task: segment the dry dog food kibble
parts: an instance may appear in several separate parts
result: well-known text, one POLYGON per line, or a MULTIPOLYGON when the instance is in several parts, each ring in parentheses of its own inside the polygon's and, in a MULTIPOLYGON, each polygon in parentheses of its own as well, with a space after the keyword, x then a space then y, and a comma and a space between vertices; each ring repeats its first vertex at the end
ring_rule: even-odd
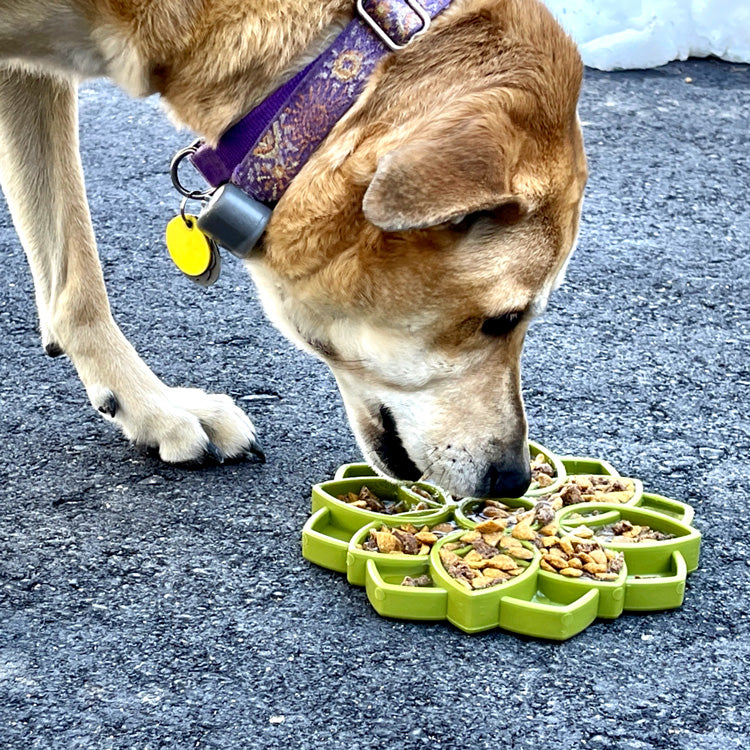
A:
MULTIPOLYGON (((410 506, 403 500, 383 499, 374 494, 366 485, 362 485, 359 494, 350 492, 345 495, 339 495, 338 499, 350 505, 374 512, 392 515, 400 513, 425 510, 430 507, 426 502, 422 501, 410 506)), ((427 495, 426 491, 420 491, 419 494, 427 495)), ((416 491, 420 488, 414 488, 416 491)))
POLYGON ((405 576, 403 580, 400 585, 404 586, 415 587, 428 587, 432 585, 432 581, 429 575, 424 574, 417 577, 405 576))
POLYGON ((521 574, 534 556, 533 551, 524 545, 520 539, 505 533, 503 525, 494 519, 487 519, 474 529, 463 534, 457 542, 447 543, 440 548, 440 559, 447 573, 460 584, 469 590, 480 590, 502 584, 521 574))
POLYGON ((587 502, 599 502, 626 503, 632 498, 635 492, 635 486, 632 479, 600 475, 593 475, 589 476, 571 476, 559 491, 550 495, 549 500, 557 511, 560 507, 587 502))
POLYGON ((542 453, 538 453, 531 462, 530 466, 531 468, 532 481, 528 490, 533 490, 548 487, 554 483, 556 476, 555 470, 549 462, 547 457, 542 453))
POLYGON ((379 530, 370 529, 369 536, 358 548, 365 550, 385 554, 427 555, 433 544, 441 537, 457 528, 453 522, 445 522, 431 527, 426 525, 418 528, 412 524, 406 524, 396 527, 381 526, 379 530))
POLYGON ((498 500, 489 499, 483 501, 474 507, 466 516, 480 525, 484 521, 491 519, 495 521, 502 526, 503 530, 511 528, 516 524, 518 515, 527 511, 525 508, 512 508, 498 500))
POLYGON ((593 532, 586 527, 580 527, 567 536, 549 536, 542 539, 542 559, 539 567, 549 572, 572 578, 584 577, 602 581, 615 581, 624 567, 624 556, 618 552, 603 548, 601 544, 593 538, 593 532))
POLYGON ((646 525, 636 525, 625 519, 616 523, 597 529, 595 533, 596 538, 604 542, 610 542, 618 544, 626 543, 629 544, 650 542, 663 541, 675 538, 674 534, 661 532, 646 525))

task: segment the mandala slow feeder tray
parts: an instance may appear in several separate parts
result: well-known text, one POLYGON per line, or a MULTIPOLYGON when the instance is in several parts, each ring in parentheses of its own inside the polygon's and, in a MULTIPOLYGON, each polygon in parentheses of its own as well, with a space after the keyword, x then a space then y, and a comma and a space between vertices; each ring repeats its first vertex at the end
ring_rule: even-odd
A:
POLYGON ((694 510, 685 503, 645 491, 639 479, 622 477, 610 463, 593 457, 557 456, 539 444, 529 442, 534 480, 525 496, 517 499, 455 499, 432 484, 401 482, 381 477, 364 462, 341 466, 332 479, 312 487, 312 514, 302 530, 302 556, 319 565, 346 574, 350 583, 365 587, 370 604, 382 616, 413 620, 447 620, 469 634, 498 627, 527 636, 565 640, 586 629, 595 619, 614 619, 622 613, 665 610, 679 607, 684 599, 687 575, 698 567, 701 535, 692 525, 694 510))

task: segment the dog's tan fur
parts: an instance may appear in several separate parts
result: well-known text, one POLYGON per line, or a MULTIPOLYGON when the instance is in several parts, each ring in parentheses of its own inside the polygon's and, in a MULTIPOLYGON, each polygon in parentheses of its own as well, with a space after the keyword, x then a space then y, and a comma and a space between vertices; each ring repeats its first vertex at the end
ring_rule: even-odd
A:
MULTIPOLYGON (((575 47, 537 0, 455 0, 423 37, 379 66, 362 95, 299 174, 275 210, 260 255, 249 263, 270 317, 286 334, 328 362, 337 378, 353 428, 367 457, 386 471, 406 465, 461 495, 518 490, 524 476, 526 426, 520 392, 519 359, 528 319, 543 308, 575 242, 587 168, 575 108, 583 70, 575 47), (484 320, 523 312, 522 322, 505 335, 489 335, 481 330, 484 320), (382 441, 395 438, 402 458, 388 456, 382 441)), ((319 51, 352 15, 354 2, 343 0, 194 0, 0 0, 0 130, 0 176, 33 270, 44 344, 61 347, 74 363, 95 407, 110 413, 133 440, 157 446, 166 461, 196 460, 212 442, 224 455, 237 455, 255 441, 251 423, 228 399, 192 389, 168 389, 145 366, 111 319, 85 201, 76 138, 75 79, 87 75, 108 75, 136 96, 159 92, 175 117, 211 141, 319 51)))

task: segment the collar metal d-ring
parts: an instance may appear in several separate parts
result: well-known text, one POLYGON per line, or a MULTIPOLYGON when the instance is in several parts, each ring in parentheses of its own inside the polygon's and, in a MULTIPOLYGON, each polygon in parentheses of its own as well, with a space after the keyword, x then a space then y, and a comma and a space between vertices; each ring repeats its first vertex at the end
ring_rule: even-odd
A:
POLYGON ((180 165, 185 158, 191 156, 196 153, 201 143, 200 138, 187 147, 179 151, 173 158, 170 167, 170 174, 172 182, 176 190, 185 198, 197 200, 207 200, 215 191, 212 186, 206 190, 189 190, 181 184, 178 173, 180 165))

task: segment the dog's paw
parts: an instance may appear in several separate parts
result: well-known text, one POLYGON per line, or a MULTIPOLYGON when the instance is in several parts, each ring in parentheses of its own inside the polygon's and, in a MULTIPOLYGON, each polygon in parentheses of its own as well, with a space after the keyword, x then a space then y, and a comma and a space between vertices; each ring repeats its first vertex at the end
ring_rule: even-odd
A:
POLYGON ((119 425, 127 437, 137 444, 158 450, 160 458, 168 463, 193 464, 220 463, 226 460, 253 456, 262 461, 266 459, 258 442, 254 426, 245 413, 227 395, 211 394, 195 388, 163 388, 160 393, 126 398, 101 385, 89 388, 89 398, 95 409, 108 419, 119 425))

